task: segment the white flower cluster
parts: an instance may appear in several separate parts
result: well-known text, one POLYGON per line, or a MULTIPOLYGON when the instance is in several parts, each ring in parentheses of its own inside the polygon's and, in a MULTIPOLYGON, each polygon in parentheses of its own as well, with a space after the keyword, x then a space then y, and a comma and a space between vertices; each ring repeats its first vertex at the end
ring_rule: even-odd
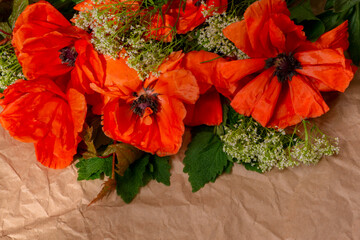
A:
MULTIPOLYGON (((118 57, 118 54, 121 50, 123 46, 121 43, 123 39, 120 39, 118 32, 120 30, 122 19, 114 13, 116 11, 112 10, 112 5, 108 5, 108 9, 104 9, 94 8, 80 12, 74 16, 75 25, 80 28, 87 31, 91 31, 92 37, 91 41, 95 48, 99 53, 112 56, 114 58, 118 57)), ((100 4, 101 1, 92 0, 95 3, 100 4)))
MULTIPOLYGON (((150 72, 155 72, 158 67, 169 54, 171 49, 167 49, 162 42, 149 39, 149 30, 146 23, 141 22, 136 18, 142 15, 138 13, 125 10, 130 6, 126 2, 115 4, 108 4, 99 8, 93 8, 80 12, 74 17, 76 26, 87 31, 91 31, 92 37, 91 41, 97 51, 102 54, 110 56, 115 59, 120 55, 127 58, 127 64, 138 72, 140 79, 144 79, 149 77, 150 72), (122 52, 123 49, 127 50, 122 52), (123 9, 123 11, 118 10, 123 9)), ((93 2, 99 4, 99 0, 93 0, 93 2)))
POLYGON ((314 143, 310 145, 312 146, 307 146, 306 143, 303 143, 295 145, 291 150, 291 156, 301 162, 308 165, 315 163, 316 163, 324 156, 329 156, 340 153, 339 152, 339 139, 337 138, 334 139, 334 144, 331 144, 330 142, 325 135, 321 135, 321 137, 315 138, 314 143))
POLYGON ((21 79, 25 79, 24 75, 23 75, 21 66, 18 61, 15 54, 14 50, 10 42, 0 45, 0 90, 2 91, 8 86, 15 82, 16 80, 21 79))
POLYGON ((237 162, 249 163, 253 166, 257 166, 262 172, 270 171, 274 167, 281 169, 297 166, 301 163, 308 164, 315 164, 324 156, 330 156, 339 152, 338 143, 338 138, 333 145, 323 133, 320 137, 312 136, 312 140, 304 141, 299 138, 286 134, 284 130, 280 130, 268 129, 263 127, 255 121, 244 118, 230 128, 225 126, 225 135, 221 136, 223 143, 223 151, 237 162))
POLYGON ((158 67, 167 56, 168 54, 167 49, 164 49, 161 42, 158 42, 154 40, 149 40, 142 37, 147 33, 147 29, 143 26, 138 25, 130 27, 130 35, 126 39, 125 46, 126 44, 126 52, 122 57, 128 57, 127 62, 128 66, 134 69, 138 72, 140 79, 145 79, 149 77, 150 72, 154 73, 158 67))
POLYGON ((227 16, 226 13, 219 14, 215 13, 213 16, 206 19, 207 26, 201 29, 200 30, 200 34, 198 39, 198 43, 208 50, 226 56, 235 57, 238 59, 244 59, 249 57, 240 50, 229 40, 225 37, 222 31, 226 27, 235 22, 240 21, 236 16, 234 17, 227 16))

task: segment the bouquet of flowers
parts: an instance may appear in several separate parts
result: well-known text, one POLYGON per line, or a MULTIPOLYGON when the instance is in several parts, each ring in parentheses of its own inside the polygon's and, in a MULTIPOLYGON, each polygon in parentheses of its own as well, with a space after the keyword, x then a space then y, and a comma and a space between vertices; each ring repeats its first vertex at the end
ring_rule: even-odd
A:
POLYGON ((185 153, 183 172, 187 173, 194 193, 223 173, 230 173, 234 163, 243 164, 246 169, 261 172, 307 164, 317 163, 322 157, 339 153, 338 139, 326 135, 309 119, 324 115, 329 109, 323 97, 330 91, 344 92, 353 78, 359 59, 358 44, 360 7, 358 1, 327 1, 324 13, 315 16, 308 1, 297 4, 280 0, 246 0, 240 1, 220 0, 95 0, 37 1, 33 3, 14 0, 10 17, 0 24, 1 39, 0 48, 0 81, 4 90, 0 102, 3 109, 0 115, 0 124, 15 138, 21 141, 34 143, 37 159, 44 166, 57 169, 64 168, 75 162, 78 172, 78 180, 104 179, 104 185, 93 203, 114 191, 128 204, 151 179, 170 186, 171 156, 177 154, 183 143, 183 136, 187 128, 191 130, 191 140, 185 153), (344 53, 348 48, 352 61, 344 53))

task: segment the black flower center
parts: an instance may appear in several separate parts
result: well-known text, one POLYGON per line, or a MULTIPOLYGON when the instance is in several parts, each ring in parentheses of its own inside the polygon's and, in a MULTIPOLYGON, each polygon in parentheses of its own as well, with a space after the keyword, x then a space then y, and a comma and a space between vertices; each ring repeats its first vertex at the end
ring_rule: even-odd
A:
POLYGON ((131 106, 131 110, 132 109, 134 113, 141 117, 143 116, 146 109, 150 108, 155 115, 160 109, 160 105, 157 93, 153 93, 153 90, 151 89, 146 88, 139 94, 135 92, 133 94, 134 97, 138 97, 132 102, 131 106))
POLYGON ((67 66, 72 67, 75 65, 76 57, 77 59, 78 54, 75 49, 74 47, 65 47, 59 50, 60 54, 59 56, 60 60, 61 58, 62 64, 66 64, 67 66))
POLYGON ((194 4, 196 7, 200 7, 201 3, 201 0, 199 0, 194 3, 194 4))
POLYGON ((282 53, 280 54, 274 58, 270 58, 266 60, 266 68, 269 68, 273 66, 275 67, 274 76, 277 76, 279 82, 282 83, 286 81, 287 80, 291 81, 293 76, 297 75, 296 69, 300 69, 302 68, 300 62, 296 59, 294 57, 291 53, 287 55, 286 53, 282 53))

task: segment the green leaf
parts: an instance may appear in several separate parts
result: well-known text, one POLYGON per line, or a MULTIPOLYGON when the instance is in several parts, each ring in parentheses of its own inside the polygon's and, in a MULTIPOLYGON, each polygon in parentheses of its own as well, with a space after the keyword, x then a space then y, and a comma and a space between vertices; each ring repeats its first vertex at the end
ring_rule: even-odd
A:
POLYGON ((243 119, 243 116, 236 112, 233 108, 229 106, 228 108, 227 121, 227 125, 233 125, 237 123, 242 117, 243 119))
POLYGON ((114 176, 116 176, 117 184, 116 188, 117 190, 117 194, 120 195, 124 202, 129 203, 133 200, 138 193, 139 193, 140 187, 147 183, 144 179, 146 168, 149 162, 149 155, 147 154, 141 158, 139 159, 129 166, 129 168, 125 171, 124 176, 121 176, 117 174, 114 176))
POLYGON ((224 168, 228 165, 228 158, 226 154, 222 151, 223 144, 218 136, 213 133, 213 127, 204 127, 201 129, 203 130, 194 135, 192 141, 189 145, 187 150, 185 154, 186 155, 183 162, 185 166, 183 170, 184 172, 189 174, 189 180, 191 184, 193 193, 202 188, 205 184, 211 181, 215 181, 218 176, 224 172, 224 168))
POLYGON ((228 161, 227 165, 224 169, 224 172, 230 174, 234 165, 234 163, 230 161, 228 161))
POLYGON ((72 0, 72 2, 75 2, 73 3, 78 4, 84 1, 85 0, 72 0))
MULTIPOLYGON (((0 22, 0 29, 7 33, 11 34, 12 33, 12 29, 10 27, 7 22, 0 22)), ((5 38, 9 37, 9 35, 5 34, 0 31, 0 36, 4 37, 5 38)))
POLYGON ((296 23, 304 26, 304 31, 308 39, 314 41, 319 37, 325 32, 325 27, 321 20, 314 15, 311 8, 310 1, 311 0, 307 0, 299 4, 294 7, 290 8, 291 15, 291 19, 293 19, 296 23))
POLYGON ((98 158, 82 159, 75 165, 78 169, 78 179, 76 180, 87 180, 100 179, 103 173, 104 174, 108 176, 111 176, 112 172, 112 155, 111 157, 105 158, 98 158))
POLYGON ((349 43, 350 43, 348 51, 350 54, 352 61, 353 59, 354 64, 359 65, 360 61, 360 53, 359 48, 360 50, 360 3, 355 6, 353 13, 349 18, 349 43))
POLYGON ((334 11, 336 12, 340 12, 345 11, 349 9, 355 5, 359 3, 360 3, 360 0, 335 0, 334 5, 334 11))
POLYGON ((346 13, 348 12, 336 13, 335 13, 331 10, 330 10, 318 15, 318 18, 322 21, 325 26, 325 30, 328 31, 338 26, 343 22, 345 21, 346 13))
POLYGON ((29 4, 28 0, 14 0, 13 3, 12 13, 11 14, 8 21, 12 29, 15 27, 15 23, 18 17, 24 10, 29 4))
POLYGON ((328 10, 334 7, 335 0, 327 0, 324 8, 326 10, 328 10))
POLYGON ((255 165, 253 165, 249 163, 247 163, 241 162, 242 165, 244 165, 246 170, 250 171, 254 171, 259 173, 263 173, 259 167, 258 168, 258 163, 255 163, 255 165))
POLYGON ((151 159, 151 163, 153 167, 152 175, 155 180, 160 183, 162 183, 167 186, 170 186, 170 176, 171 176, 170 172, 171 166, 169 162, 170 158, 171 157, 161 157, 154 155, 151 159))

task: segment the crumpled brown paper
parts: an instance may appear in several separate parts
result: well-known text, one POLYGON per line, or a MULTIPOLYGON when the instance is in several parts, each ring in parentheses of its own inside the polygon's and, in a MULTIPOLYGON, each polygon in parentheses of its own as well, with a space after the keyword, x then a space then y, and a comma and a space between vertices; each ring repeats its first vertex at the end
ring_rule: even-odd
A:
POLYGON ((56 170, 45 168, 36 161, 33 145, 19 142, 13 139, 1 127, 0 132, 0 239, 89 239, 93 240, 106 239, 202 239, 206 240, 221 239, 360 239, 360 76, 359 72, 344 94, 335 96, 328 102, 331 110, 316 121, 328 135, 340 137, 340 155, 324 158, 317 166, 302 166, 282 171, 274 170, 265 174, 251 172, 238 165, 233 168, 232 174, 225 174, 196 193, 191 193, 191 187, 187 180, 187 175, 182 172, 183 165, 181 161, 184 155, 184 149, 172 159, 171 187, 167 187, 154 181, 142 189, 132 203, 127 205, 114 193, 108 198, 89 207, 86 206, 96 195, 101 188, 102 180, 78 182, 76 170, 73 165, 63 170, 56 170))

